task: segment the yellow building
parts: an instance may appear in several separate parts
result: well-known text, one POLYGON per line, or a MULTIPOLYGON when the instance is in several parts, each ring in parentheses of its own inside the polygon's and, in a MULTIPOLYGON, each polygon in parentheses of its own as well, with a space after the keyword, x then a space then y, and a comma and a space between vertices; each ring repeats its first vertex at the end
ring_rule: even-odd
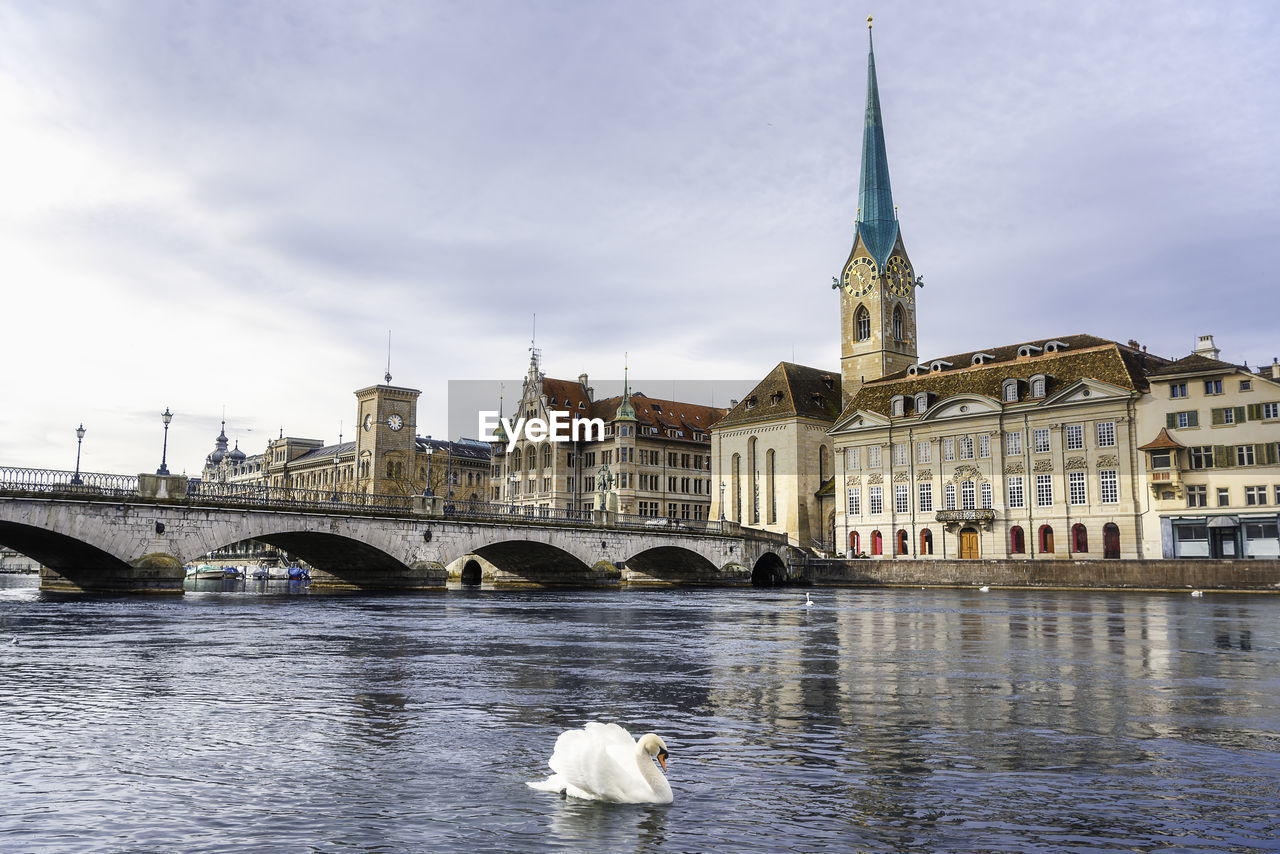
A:
POLYGON ((1247 367, 1221 361, 1212 336, 1204 335, 1193 353, 1151 374, 1151 394, 1143 398, 1139 411, 1139 434, 1142 440, 1141 478, 1144 484, 1144 537, 1151 557, 1280 558, 1277 516, 1280 511, 1280 362, 1253 373, 1247 367))

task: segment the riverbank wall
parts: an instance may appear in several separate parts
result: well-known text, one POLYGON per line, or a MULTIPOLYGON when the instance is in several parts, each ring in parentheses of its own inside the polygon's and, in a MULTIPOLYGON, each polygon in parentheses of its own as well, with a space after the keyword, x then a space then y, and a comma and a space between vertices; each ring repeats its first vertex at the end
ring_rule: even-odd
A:
POLYGON ((926 560, 892 559, 809 560, 803 574, 814 586, 855 586, 864 587, 905 586, 978 587, 1146 590, 1206 590, 1280 593, 1280 560, 1186 560, 1170 559, 1148 560, 1081 560, 1059 559, 1025 560, 926 560))

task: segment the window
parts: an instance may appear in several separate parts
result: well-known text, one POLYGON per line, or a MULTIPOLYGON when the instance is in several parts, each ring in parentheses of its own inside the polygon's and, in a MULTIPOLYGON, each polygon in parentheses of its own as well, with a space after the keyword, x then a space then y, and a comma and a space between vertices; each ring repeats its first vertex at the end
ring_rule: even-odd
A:
POLYGON ((1222 383, 1220 379, 1216 380, 1206 380, 1204 383, 1204 391, 1206 395, 1216 395, 1222 393, 1222 383))
POLYGON ((1026 550, 1025 547, 1025 536, 1022 526, 1014 526, 1010 531, 1010 551, 1014 554, 1024 554, 1026 550))
POLYGON ((929 393, 925 392, 921 392, 915 396, 915 410, 916 414, 921 414, 927 410, 929 403, 929 393))
POLYGON ((1036 502, 1038 507, 1051 506, 1053 502, 1052 476, 1048 474, 1036 474, 1036 502))
POLYGON ((1211 410, 1211 423, 1216 426, 1231 425, 1242 419, 1237 419, 1237 412, 1235 407, 1224 407, 1222 408, 1215 408, 1211 410))
POLYGON ((1212 446, 1194 446, 1189 449, 1190 468, 1195 469, 1205 469, 1214 467, 1214 458, 1212 446))
POLYGON ((1245 489, 1245 504, 1248 506, 1267 505, 1267 486, 1247 486, 1245 489))
POLYGON ((1097 447, 1113 447, 1116 445, 1115 428, 1115 422, 1108 421, 1096 423, 1097 447))
POLYGON ((1079 424, 1066 425, 1064 432, 1064 440, 1066 450, 1082 450, 1084 447, 1083 430, 1083 425, 1079 424))
POLYGON ((993 509, 993 490, 990 482, 985 481, 980 484, 980 505, 982 509, 993 509))
POLYGON ((895 512, 899 514, 905 514, 910 512, 909 490, 909 486, 905 484, 900 484, 894 486, 895 506, 895 512))
POLYGON ((895 342, 901 342, 905 340, 904 331, 904 323, 903 314, 901 306, 895 306, 892 318, 892 327, 893 337, 895 342))
POLYGON ((1083 524, 1078 523, 1072 526, 1072 552, 1077 553, 1088 553, 1088 547, 1087 530, 1083 524))
POLYGON ((1050 431, 1046 428, 1036 428, 1033 432, 1033 452, 1038 453, 1045 453, 1050 451, 1050 431))
POLYGON ((1040 376, 1032 377, 1031 384, 1031 397, 1040 398, 1045 396, 1045 378, 1040 376))
POLYGON ((860 466, 860 448, 845 448, 845 457, 847 469, 854 470, 859 470, 860 466))
POLYGON ((906 466, 909 462, 909 456, 908 445, 904 443, 896 443, 892 446, 893 454, 893 462, 895 466, 906 466))
POLYGON ((1099 472, 1100 490, 1100 502, 1104 504, 1115 504, 1119 502, 1118 471, 1111 468, 1111 470, 1103 470, 1099 472))
POLYGON ((947 437, 942 440, 942 459, 945 461, 951 461, 955 459, 955 440, 951 437, 947 437))
POLYGON ((1235 461, 1237 466, 1253 466, 1255 463, 1255 454, 1253 445, 1240 445, 1235 447, 1235 461))
POLYGON ((1186 383, 1174 383, 1170 385, 1170 398, 1185 398, 1188 396, 1186 383))
POLYGON ((1207 506, 1207 487, 1202 485, 1187 486, 1187 506, 1191 508, 1207 506))
POLYGON ((968 510, 975 509, 975 490, 973 481, 965 481, 961 483, 960 493, 961 497, 961 509, 968 510))
POLYGON ((1020 476, 1010 476, 1007 480, 1007 501, 1008 507, 1012 509, 1023 508, 1025 505, 1023 486, 1023 478, 1020 476))
POLYGON ((1052 527, 1048 525, 1043 525, 1039 530, 1039 544, 1041 553, 1051 553, 1055 552, 1053 531, 1052 527))
POLYGON ((855 313, 854 323, 855 327, 855 336, 856 340, 861 341, 867 340, 871 338, 870 325, 870 316, 869 312, 865 306, 860 306, 855 313))
POLYGON ((1276 402, 1272 402, 1262 404, 1262 418, 1268 420, 1280 417, 1280 403, 1276 402))
POLYGON ((1280 485, 1276 485, 1274 489, 1275 494, 1274 497, 1274 503, 1280 505, 1280 485))
POLYGON ((919 512, 924 513, 933 512, 934 508, 933 503, 932 484, 927 482, 918 483, 918 498, 919 512))
POLYGON ((1085 478, 1085 472, 1081 471, 1073 471, 1068 473, 1068 500, 1070 505, 1082 505, 1087 504, 1085 478))
POLYGON ((1006 380, 1003 385, 1003 393, 1002 397, 1004 402, 1017 402, 1018 398, 1018 380, 1006 380))
POLYGON ((848 514, 851 516, 861 516, 860 488, 849 488, 847 492, 848 500, 848 514))
POLYGON ((1170 413, 1166 416, 1166 427, 1173 429, 1198 427, 1198 412, 1195 410, 1189 410, 1170 413))
POLYGON ((933 555, 933 539, 930 529, 926 528, 920 532, 920 555, 933 555))
POLYGON ((872 486, 869 490, 869 510, 871 515, 879 515, 883 512, 882 486, 872 486))
POLYGON ((952 510, 956 509, 956 489, 954 484, 949 483, 944 486, 944 509, 948 510, 952 510))
POLYGON ((981 458, 990 458, 991 454, 990 443, 990 435, 987 433, 982 433, 978 435, 978 456, 981 458))
POLYGON ((965 435, 958 438, 958 452, 959 459, 966 460, 970 460, 974 458, 974 444, 972 436, 965 435))
POLYGON ((1020 456, 1022 453, 1022 436, 1021 432, 1009 432, 1005 434, 1006 456, 1020 456))
POLYGON ((872 544, 872 555, 879 555, 883 554, 883 547, 882 536, 879 530, 873 531, 871 536, 872 544))
POLYGON ((869 469, 880 469, 882 466, 881 454, 883 449, 878 445, 873 445, 867 447, 867 460, 869 469))
POLYGON ((900 417, 904 415, 905 399, 903 396, 894 396, 891 400, 891 415, 894 417, 900 417))
POLYGON ((916 457, 918 463, 929 463, 931 460, 931 442, 926 440, 917 442, 916 457))
POLYGON ((1230 506, 1229 493, 1229 489, 1225 487, 1220 487, 1216 489, 1217 506, 1230 506))
POLYGON ((1245 379, 1240 381, 1239 386, 1240 391, 1247 391, 1251 390, 1251 380, 1245 379))

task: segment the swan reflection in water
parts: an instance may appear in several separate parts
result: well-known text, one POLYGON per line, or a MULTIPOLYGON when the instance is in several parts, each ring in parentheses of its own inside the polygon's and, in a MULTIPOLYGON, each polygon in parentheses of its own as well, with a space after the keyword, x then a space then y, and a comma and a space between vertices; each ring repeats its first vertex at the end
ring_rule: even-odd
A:
POLYGON ((670 804, 673 799, 672 790, 664 774, 669 753, 663 740, 654 733, 647 733, 637 741, 620 725, 589 722, 581 729, 564 731, 557 739, 549 764, 555 773, 546 779, 526 783, 532 788, 589 800, 623 803, 670 804), (654 763, 661 764, 661 771, 654 763))

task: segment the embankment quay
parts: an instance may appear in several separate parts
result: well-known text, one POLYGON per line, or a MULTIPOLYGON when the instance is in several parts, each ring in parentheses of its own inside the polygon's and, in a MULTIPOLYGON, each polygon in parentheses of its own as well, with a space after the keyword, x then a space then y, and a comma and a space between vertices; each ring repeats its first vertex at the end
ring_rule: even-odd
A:
POLYGON ((796 571, 785 563, 786 537, 726 523, 632 516, 604 511, 573 511, 447 500, 431 496, 400 496, 220 486, 193 483, 181 476, 80 474, 28 469, 0 469, 0 543, 39 562, 44 589, 138 592, 182 592, 185 566, 218 549, 250 539, 272 545, 311 564, 313 586, 370 589, 443 589, 451 582, 495 587, 729 585, 773 585, 795 579, 796 571))

